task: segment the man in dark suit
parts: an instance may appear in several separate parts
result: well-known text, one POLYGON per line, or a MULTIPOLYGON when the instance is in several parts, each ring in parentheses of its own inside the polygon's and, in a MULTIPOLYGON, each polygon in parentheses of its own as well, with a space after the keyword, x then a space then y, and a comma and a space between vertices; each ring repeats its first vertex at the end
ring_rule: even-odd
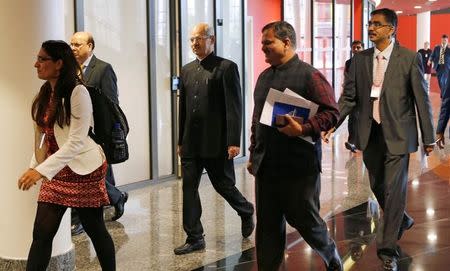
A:
MULTIPOLYGON (((83 79, 87 85, 98 87, 113 101, 118 104, 117 79, 114 71, 111 65, 97 58, 93 53, 95 46, 95 42, 91 33, 85 32, 77 32, 72 36, 70 44, 75 56, 83 71, 83 79)), ((114 206, 115 210, 115 216, 111 219, 115 220, 119 219, 124 213, 124 205, 128 198, 128 192, 122 192, 117 188, 115 186, 115 180, 111 165, 108 165, 108 168, 106 178, 106 188, 110 200, 110 204, 114 206)), ((83 229, 76 213, 72 212, 72 234, 74 235, 83 232, 83 229)))
POLYGON ((205 169, 214 188, 231 206, 241 218, 241 230, 244 238, 250 236, 254 228, 253 216, 254 209, 252 204, 248 202, 235 186, 235 176, 233 158, 239 154, 240 148, 242 116, 241 111, 241 93, 240 82, 237 65, 231 61, 217 56, 213 53, 215 38, 212 27, 203 22, 194 27, 190 37, 192 51, 197 58, 183 67, 180 76, 180 104, 178 152, 181 158, 183 181, 183 226, 187 236, 185 244, 173 250, 178 255, 204 249, 205 245, 203 234, 203 228, 200 220, 202 209, 198 191, 199 184, 203 169, 205 169))
MULTIPOLYGON (((436 131, 436 142, 439 148, 443 150, 445 143, 445 139, 444 135, 450 116, 450 86, 449 82, 446 86, 446 89, 443 93, 440 110, 436 131)), ((449 138, 450 136, 450 129, 449 131, 449 138)))
POLYGON ((441 44, 436 46, 435 47, 428 61, 433 64, 433 67, 436 71, 439 85, 441 92, 441 99, 446 95, 445 91, 449 88, 447 86, 450 74, 450 48, 448 44, 448 35, 444 34, 441 39, 441 44))
MULTIPOLYGON (((397 262, 399 257, 397 242, 401 237, 404 231, 412 227, 414 221, 405 213, 409 161, 410 153, 417 151, 418 145, 417 113, 425 152, 427 156, 433 149, 435 140, 433 129, 431 108, 425 80, 423 76, 423 68, 420 55, 398 45, 393 38, 397 28, 397 16, 394 10, 386 9, 373 10, 368 26, 369 38, 375 44, 375 48, 371 48, 355 55, 351 63, 349 73, 345 81, 343 93, 339 100, 340 116, 336 129, 349 113, 355 113, 355 120, 356 132, 355 141, 356 147, 363 151, 363 159, 369 173, 371 188, 384 212, 382 221, 377 234, 377 254, 383 262, 385 270, 398 270, 397 262)), ((325 142, 335 128, 324 135, 325 142)))
MULTIPOLYGON (((352 152, 355 153, 357 149, 353 142, 354 134, 354 118, 353 114, 350 114, 348 118, 348 139, 346 143, 345 141, 345 147, 352 152)), ((353 56, 354 55, 364 49, 364 45, 361 41, 357 40, 353 40, 351 48, 353 56)), ((352 58, 349 58, 345 63, 344 77, 347 76, 351 62, 352 58)))
POLYGON ((323 259, 327 270, 344 270, 334 242, 329 235, 326 224, 320 216, 319 209, 321 158, 321 148, 320 133, 333 127, 339 115, 332 88, 323 75, 310 65, 300 60, 296 53, 296 35, 292 26, 284 20, 266 24, 262 30, 262 50, 265 55, 265 61, 271 65, 260 74, 254 90, 254 107, 251 131, 250 157, 247 167, 250 173, 255 176, 256 206, 257 217, 256 240, 258 270, 278 270, 284 256, 286 236, 286 221, 298 231, 304 239, 323 259), (300 124, 290 116, 284 115, 287 125, 279 129, 259 123, 268 92, 272 88, 283 92, 286 88, 319 105, 317 113, 300 124), (307 136, 312 137, 314 144, 298 137, 307 136))

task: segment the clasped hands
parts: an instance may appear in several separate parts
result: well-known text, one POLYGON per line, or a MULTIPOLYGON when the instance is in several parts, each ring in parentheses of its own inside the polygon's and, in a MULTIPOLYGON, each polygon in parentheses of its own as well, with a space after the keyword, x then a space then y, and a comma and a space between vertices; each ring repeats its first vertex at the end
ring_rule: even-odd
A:
POLYGON ((39 180, 43 178, 43 177, 39 172, 34 169, 30 168, 19 178, 18 183, 18 188, 25 191, 25 190, 29 190, 32 186, 36 184, 39 180))

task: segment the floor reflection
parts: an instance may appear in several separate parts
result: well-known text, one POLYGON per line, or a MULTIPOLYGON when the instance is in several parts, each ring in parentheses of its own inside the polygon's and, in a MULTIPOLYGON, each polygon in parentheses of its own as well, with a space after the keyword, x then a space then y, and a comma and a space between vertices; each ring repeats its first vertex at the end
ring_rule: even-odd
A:
MULTIPOLYGON (((145 271, 230 270, 257 270, 253 235, 248 239, 243 240, 240 227, 240 219, 235 212, 214 190, 206 175, 202 179, 199 190, 203 206, 202 221, 205 228, 206 248, 204 252, 178 256, 174 255, 173 248, 183 243, 186 237, 182 225, 182 180, 175 180, 162 183, 141 186, 128 189, 130 196, 125 208, 125 215, 117 222, 110 222, 111 210, 106 211, 106 223, 116 245, 117 271, 141 270, 145 271)), ((340 129, 333 140, 333 144, 323 145, 323 162, 321 204, 321 214, 327 222, 330 233, 336 241, 339 252, 345 263, 345 270, 358 271, 381 271, 381 263, 376 255, 375 234, 379 212, 369 187, 367 172, 362 161, 361 153, 352 154, 344 148, 344 142, 347 138, 346 129, 340 129)), ((450 270, 450 163, 448 159, 450 152, 450 145, 443 150, 434 152, 431 156, 425 157, 419 152, 412 154, 410 158, 407 211, 415 220, 415 226, 406 232, 399 243, 403 251, 402 258, 399 263, 401 270, 416 271, 431 271, 450 270)), ((284 262, 279 270, 295 270, 318 271, 325 270, 322 260, 305 243, 295 230, 288 226, 287 245, 284 262)), ((89 271, 97 271, 101 270, 91 243, 85 234, 73 238, 76 252, 76 270, 89 271)), ((236 164, 237 187, 250 201, 255 202, 253 177, 247 173, 244 162, 236 164)), ((439 95, 432 95, 433 108, 439 108, 439 95)))

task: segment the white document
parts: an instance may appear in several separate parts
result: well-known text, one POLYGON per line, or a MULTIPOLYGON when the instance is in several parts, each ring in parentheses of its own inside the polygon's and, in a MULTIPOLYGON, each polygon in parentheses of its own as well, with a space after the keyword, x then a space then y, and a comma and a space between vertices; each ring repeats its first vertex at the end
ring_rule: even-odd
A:
MULTIPOLYGON (((290 114, 296 116, 302 117, 306 120, 315 115, 318 109, 318 105, 308 100, 296 93, 289 89, 287 89, 283 92, 279 91, 275 89, 271 88, 267 96, 260 119, 260 123, 268 126, 275 127, 274 123, 275 115, 280 114, 290 114)), ((305 137, 301 136, 300 138, 306 140, 307 142, 314 143, 310 136, 305 137)))

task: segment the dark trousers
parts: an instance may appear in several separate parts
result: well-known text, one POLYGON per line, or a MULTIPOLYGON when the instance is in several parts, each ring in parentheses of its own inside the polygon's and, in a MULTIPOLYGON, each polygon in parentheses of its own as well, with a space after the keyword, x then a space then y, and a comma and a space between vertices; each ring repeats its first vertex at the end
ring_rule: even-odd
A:
POLYGON ((445 65, 439 64, 438 63, 436 70, 437 77, 439 86, 441 91, 441 98, 445 96, 445 93, 447 89, 448 79, 450 71, 446 69, 445 65))
POLYGON ((355 118, 353 113, 350 113, 348 116, 348 139, 347 141, 352 144, 354 144, 354 139, 355 127, 354 129, 355 123, 355 118))
POLYGON ((334 241, 330 238, 326 224, 319 215, 320 175, 316 173, 309 176, 295 177, 284 178, 286 177, 267 176, 262 172, 256 176, 256 212, 257 216, 256 237, 256 243, 258 270, 277 270, 283 259, 285 247, 286 235, 286 221, 298 231, 306 242, 319 254, 328 265, 336 248, 334 241))
POLYGON ((183 226, 187 236, 186 242, 191 243, 203 238, 203 228, 200 219, 202 212, 202 208, 198 190, 199 185, 203 169, 206 169, 209 178, 214 188, 231 206, 241 217, 250 216, 254 213, 253 205, 245 199, 245 198, 235 186, 235 178, 234 165, 233 161, 225 157, 221 158, 181 158, 183 178, 183 226))
POLYGON ((110 205, 114 205, 118 202, 120 198, 122 193, 119 189, 115 187, 115 181, 114 174, 112 168, 110 164, 108 164, 108 166, 106 176, 106 188, 108 196, 110 201, 110 205))
POLYGON ((363 160, 368 170, 371 188, 383 210, 383 216, 377 232, 377 238, 378 256, 385 255, 398 257, 397 241, 399 230, 403 221, 407 216, 405 210, 406 204, 407 182, 408 178, 409 154, 397 155, 390 154, 386 146, 381 125, 374 122, 371 129, 371 133, 367 147, 363 152, 363 160))

